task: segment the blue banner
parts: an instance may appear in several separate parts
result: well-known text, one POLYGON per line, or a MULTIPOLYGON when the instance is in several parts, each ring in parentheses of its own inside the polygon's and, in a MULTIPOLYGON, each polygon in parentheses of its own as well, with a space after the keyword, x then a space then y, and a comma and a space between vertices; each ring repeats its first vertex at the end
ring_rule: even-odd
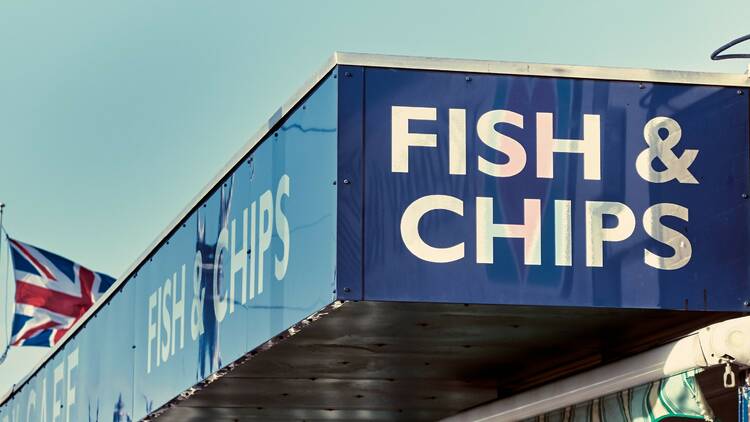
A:
POLYGON ((275 336, 335 301, 337 166, 337 80, 330 74, 281 125, 260 142, 162 244, 110 300, 0 409, 0 422, 41 421, 137 421, 275 336))
POLYGON ((521 76, 481 75, 447 72, 366 68, 364 93, 365 196, 364 221, 364 300, 382 300, 714 310, 741 310, 750 293, 748 278, 748 89, 703 86, 521 76))

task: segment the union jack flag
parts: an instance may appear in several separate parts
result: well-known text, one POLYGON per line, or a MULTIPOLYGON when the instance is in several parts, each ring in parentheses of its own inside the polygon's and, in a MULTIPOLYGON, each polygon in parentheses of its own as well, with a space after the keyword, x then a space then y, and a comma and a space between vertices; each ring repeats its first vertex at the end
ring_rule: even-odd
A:
POLYGON ((11 346, 53 346, 115 281, 112 277, 92 271, 70 260, 45 250, 8 238, 16 283, 15 310, 12 327, 11 346))

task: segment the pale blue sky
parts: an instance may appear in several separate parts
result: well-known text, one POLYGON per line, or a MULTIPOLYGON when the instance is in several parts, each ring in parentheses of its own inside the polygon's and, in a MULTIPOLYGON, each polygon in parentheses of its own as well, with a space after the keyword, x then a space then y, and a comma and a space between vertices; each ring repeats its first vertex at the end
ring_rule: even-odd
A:
MULTIPOLYGON (((376 1, 254 2, 141 1, 1 2, 0 16, 0 201, 7 203, 5 224, 12 236, 56 252, 114 276, 120 275, 273 112, 336 50, 345 51, 555 63, 744 73, 747 61, 710 62, 709 52, 732 38, 750 32, 750 5, 745 1, 572 1, 376 1)), ((0 370, 0 395, 43 354, 42 350, 22 354, 15 350, 0 370)), ((7 338, 5 323, 0 321, 0 339, 7 338)), ((0 286, 0 298, 8 294, 0 286)))

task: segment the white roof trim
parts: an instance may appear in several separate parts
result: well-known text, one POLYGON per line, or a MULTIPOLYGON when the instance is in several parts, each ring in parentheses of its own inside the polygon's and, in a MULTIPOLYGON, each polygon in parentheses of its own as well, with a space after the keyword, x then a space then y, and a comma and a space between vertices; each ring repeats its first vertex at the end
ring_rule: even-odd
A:
POLYGON ((743 87, 750 87, 750 78, 745 74, 716 73, 628 68, 543 64, 496 61, 453 59, 349 53, 335 53, 336 64, 391 68, 413 69, 478 73, 569 78, 592 79, 622 81, 667 83, 743 87))

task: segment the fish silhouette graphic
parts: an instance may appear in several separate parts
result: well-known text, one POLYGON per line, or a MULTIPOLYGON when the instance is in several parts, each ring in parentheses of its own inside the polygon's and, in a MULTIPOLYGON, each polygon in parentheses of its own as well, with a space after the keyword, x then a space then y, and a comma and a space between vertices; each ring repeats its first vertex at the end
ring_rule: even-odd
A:
POLYGON ((211 242, 207 239, 206 230, 206 217, 199 208, 197 215, 197 234, 196 251, 201 253, 199 293, 202 304, 202 317, 203 331, 199 340, 197 379, 202 379, 221 368, 220 337, 219 323, 217 319, 214 307, 214 298, 221 289, 221 283, 223 279, 223 265, 225 258, 223 249, 219 248, 219 257, 216 256, 219 233, 228 227, 228 223, 233 189, 233 176, 222 187, 220 193, 220 210, 216 238, 211 242), (214 290, 213 279, 216 272, 217 280, 217 291, 214 290))

